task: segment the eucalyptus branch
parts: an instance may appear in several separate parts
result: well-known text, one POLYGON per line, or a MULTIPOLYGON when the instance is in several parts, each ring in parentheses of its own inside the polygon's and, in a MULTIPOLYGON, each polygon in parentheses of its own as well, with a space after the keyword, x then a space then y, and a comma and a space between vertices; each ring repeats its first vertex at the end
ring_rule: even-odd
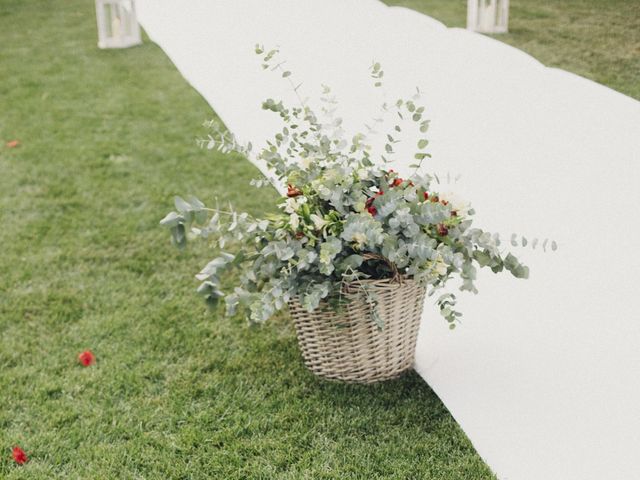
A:
MULTIPOLYGON (((498 237, 471 226, 474 212, 467 203, 450 194, 437 191, 438 176, 417 174, 426 158, 428 120, 423 120, 424 106, 416 105, 420 92, 407 100, 399 99, 392 107, 383 102, 380 123, 394 110, 401 120, 388 135, 381 158, 392 154, 406 123, 418 129, 416 160, 411 176, 402 180, 395 172, 376 165, 371 159, 371 146, 363 142, 364 135, 358 132, 347 143, 339 118, 333 120, 333 110, 322 109, 332 120, 330 124, 320 121, 302 97, 283 61, 275 61, 278 49, 267 51, 256 45, 256 52, 262 56, 264 68, 277 72, 290 83, 300 105, 292 108, 272 99, 265 100, 263 108, 278 114, 285 125, 257 155, 288 190, 278 200, 279 213, 261 219, 227 208, 209 208, 195 197, 175 198, 175 210, 162 219, 161 224, 169 229, 175 244, 183 248, 187 241, 187 227, 198 237, 213 240, 217 253, 196 277, 202 282, 198 290, 211 304, 224 297, 230 314, 240 305, 246 309, 252 322, 264 322, 296 295, 306 310, 312 311, 327 303, 343 302, 345 292, 360 292, 371 309, 372 321, 384 328, 374 293, 367 286, 369 280, 410 278, 434 293, 454 277, 462 279, 461 290, 475 292, 476 269, 486 267, 496 272, 507 270, 517 278, 526 278, 529 270, 512 255, 500 250, 498 237), (220 284, 229 268, 241 266, 241 285, 228 293, 223 293, 220 284), (237 246, 244 245, 235 256, 223 251, 226 246, 237 246)), ((208 146, 221 150, 241 148, 230 131, 218 131, 209 136, 208 146)), ((460 314, 454 309, 456 296, 444 293, 437 301, 442 316, 452 325, 458 323, 460 314)), ((382 86, 383 69, 375 62, 371 68, 376 87, 382 86)), ((324 87, 325 100, 333 104, 329 88, 324 87)), ((256 188, 264 182, 259 180, 251 182, 256 188)))

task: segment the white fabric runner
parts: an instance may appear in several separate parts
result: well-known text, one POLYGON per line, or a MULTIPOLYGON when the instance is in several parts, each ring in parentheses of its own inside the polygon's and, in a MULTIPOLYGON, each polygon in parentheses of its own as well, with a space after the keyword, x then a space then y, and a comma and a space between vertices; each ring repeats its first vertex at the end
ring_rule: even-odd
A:
POLYGON ((252 49, 255 43, 279 47, 296 81, 303 81, 303 94, 317 99, 321 83, 330 84, 340 101, 340 112, 349 128, 358 128, 375 113, 381 93, 372 87, 367 70, 373 59, 383 64, 387 97, 393 101, 419 87, 425 94, 433 160, 428 169, 462 175, 460 183, 441 187, 461 192, 478 210, 477 224, 489 230, 553 238, 561 248, 556 252, 518 251, 533 272, 527 281, 484 273, 479 279, 480 296, 462 295, 463 325, 451 333, 430 302, 426 305, 415 367, 441 398, 487 463, 504 480, 639 479, 640 473, 640 300, 637 275, 640 270, 638 210, 640 199, 640 102, 567 72, 547 68, 523 52, 491 39, 459 29, 449 29, 429 17, 399 7, 390 8, 374 0, 280 0, 276 1, 138 0, 139 17, 147 32, 239 138, 259 145, 281 127, 276 116, 259 108, 267 96, 294 102, 288 86, 277 74, 263 72, 252 49))

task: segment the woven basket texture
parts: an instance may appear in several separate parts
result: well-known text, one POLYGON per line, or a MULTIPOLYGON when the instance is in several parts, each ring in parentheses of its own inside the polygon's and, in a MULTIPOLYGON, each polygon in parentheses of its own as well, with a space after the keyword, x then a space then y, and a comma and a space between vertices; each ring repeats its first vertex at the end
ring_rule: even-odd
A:
POLYGON ((326 379, 355 383, 372 383, 395 378, 413 366, 416 342, 422 313, 426 288, 411 279, 404 278, 400 283, 387 280, 366 280, 362 282, 377 301, 376 308, 384 326, 381 330, 372 318, 372 308, 361 288, 347 287, 343 294, 348 300, 338 312, 333 309, 325 302, 312 313, 303 308, 297 299, 288 303, 295 326, 300 347, 305 364, 313 373, 326 379))

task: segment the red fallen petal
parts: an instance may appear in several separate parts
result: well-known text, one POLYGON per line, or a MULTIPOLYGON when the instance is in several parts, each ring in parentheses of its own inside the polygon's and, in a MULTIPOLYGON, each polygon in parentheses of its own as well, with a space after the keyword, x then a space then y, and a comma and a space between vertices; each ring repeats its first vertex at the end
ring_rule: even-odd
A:
POLYGON ((395 187, 400 186, 403 182, 404 180, 401 178, 395 178, 390 186, 395 187))
POLYGON ((373 216, 375 216, 377 214, 377 210, 376 207, 372 206, 369 206, 367 209, 368 213, 369 213, 373 216))
POLYGON ((7 142, 6 145, 9 148, 14 148, 20 145, 20 141, 18 140, 14 140, 7 142))
POLYGON ((15 446, 12 451, 12 454, 14 459, 17 464, 22 465, 28 461, 28 458, 26 454, 19 446, 15 446))
POLYGON ((438 224, 437 227, 437 231, 439 235, 444 236, 448 234, 448 230, 446 226, 442 224, 438 224))
POLYGON ((429 199, 429 195, 428 192, 425 191, 424 194, 424 199, 427 200, 429 199))
POLYGON ((86 367, 92 365, 95 361, 95 357, 93 353, 88 350, 83 352, 78 355, 78 359, 81 364, 86 367))

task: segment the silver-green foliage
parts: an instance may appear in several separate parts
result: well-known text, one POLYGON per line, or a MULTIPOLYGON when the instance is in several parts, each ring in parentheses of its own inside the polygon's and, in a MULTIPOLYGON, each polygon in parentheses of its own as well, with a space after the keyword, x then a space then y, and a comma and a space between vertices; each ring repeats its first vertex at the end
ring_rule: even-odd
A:
MULTIPOLYGON (((220 253, 195 277, 202 282, 198 290, 211 305, 224 296, 228 315, 234 315, 239 305, 247 310, 251 322, 264 322, 296 296, 309 311, 316 309, 323 300, 339 305, 341 287, 346 283, 363 285, 361 279, 374 278, 411 277, 427 286, 431 295, 441 289, 454 277, 462 279, 460 289, 477 292, 474 282, 477 268, 486 267, 497 273, 505 269, 518 278, 526 278, 529 270, 511 254, 503 255, 498 236, 472 227, 473 210, 455 197, 434 191, 434 176, 421 173, 422 162, 431 156, 425 151, 429 141, 424 137, 430 122, 423 118, 424 107, 417 104, 419 92, 410 99, 400 99, 392 105, 382 104, 381 115, 394 114, 398 119, 381 152, 374 152, 365 134, 358 134, 347 140, 341 127, 341 120, 335 117, 335 100, 328 87, 323 87, 321 119, 299 96, 299 106, 290 107, 272 99, 265 100, 262 107, 281 116, 284 126, 257 156, 288 188, 279 205, 280 213, 259 219, 232 209, 208 208, 196 198, 175 198, 175 208, 160 223, 170 229, 175 244, 184 248, 188 235, 210 240, 220 253), (404 179, 388 167, 399 136, 407 124, 418 132, 413 175, 404 179), (221 277, 230 268, 240 269, 240 281, 233 291, 225 294, 221 288, 221 277), (235 250, 234 254, 223 252, 226 245, 235 250)), ((203 143, 209 148, 250 154, 251 145, 242 146, 227 132, 217 128, 203 143)), ((258 45, 255 52, 262 56, 264 68, 280 72, 297 94, 299 89, 281 63, 276 62, 277 50, 266 52, 258 45)), ((461 314, 455 310, 456 295, 444 293, 437 300, 442 316, 454 327, 461 314)), ((376 62, 370 69, 376 85, 380 87, 384 72, 376 62)), ((372 305, 372 320, 382 327, 375 313, 375 301, 362 286, 363 295, 372 305)), ((256 187, 264 186, 266 179, 251 182, 256 187)), ((371 132, 382 120, 374 118, 371 132)))

